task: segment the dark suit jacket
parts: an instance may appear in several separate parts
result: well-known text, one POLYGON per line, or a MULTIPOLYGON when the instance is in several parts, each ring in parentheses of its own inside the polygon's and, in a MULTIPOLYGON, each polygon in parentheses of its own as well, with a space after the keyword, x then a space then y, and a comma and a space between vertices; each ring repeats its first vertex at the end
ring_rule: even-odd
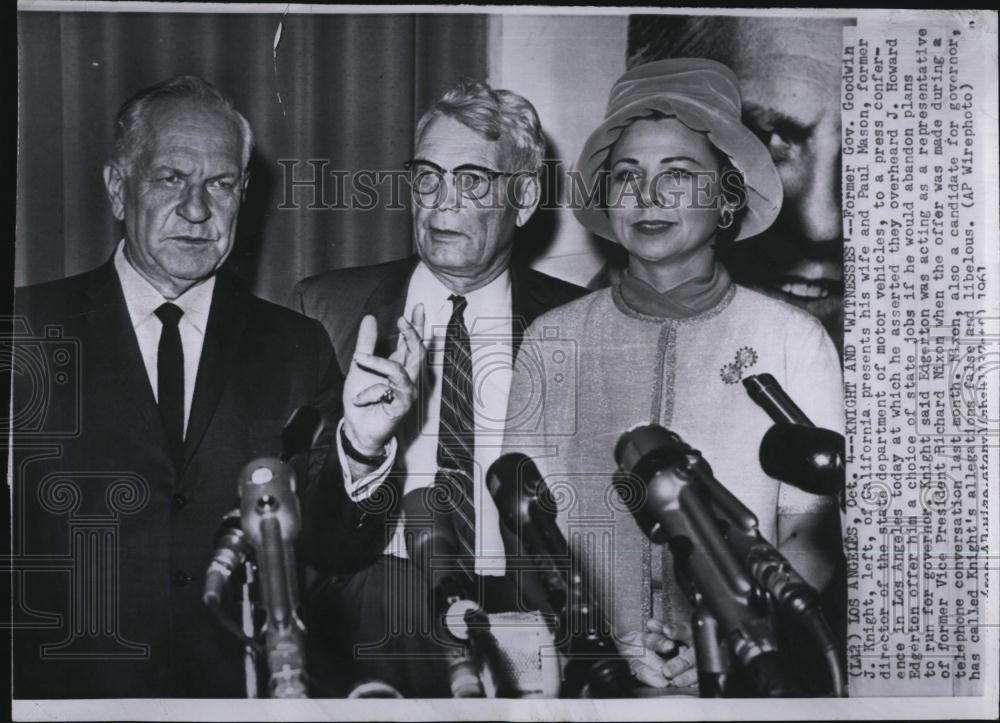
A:
MULTIPOLYGON (((398 339, 397 321, 404 311, 409 280, 420 259, 416 255, 404 259, 370 266, 329 271, 302 280, 293 289, 292 307, 307 316, 320 321, 330 336, 343 374, 347 375, 354 352, 361 319, 369 313, 377 320, 378 334, 375 353, 385 358, 394 350, 398 339)), ((335 561, 316 561, 316 566, 325 569, 336 568, 342 572, 352 572, 362 569, 379 557, 392 534, 394 524, 385 524, 387 516, 395 512, 390 501, 399 498, 400 487, 405 481, 405 474, 392 473, 385 484, 390 488, 359 507, 359 514, 345 530, 356 529, 356 533, 340 541, 342 557, 335 561)), ((512 347, 516 359, 524 333, 532 322, 543 313, 587 294, 589 290, 514 263, 510 268, 512 313, 512 347)), ((318 545, 312 544, 310 549, 320 549, 318 545)))
MULTIPOLYGON (((395 558, 382 559, 382 553, 395 525, 385 523, 383 536, 373 535, 374 525, 364 525, 351 541, 353 545, 350 557, 357 573, 319 582, 307 600, 307 612, 312 613, 311 643, 315 645, 316 677, 327 690, 344 693, 359 679, 367 677, 383 680, 409 696, 449 696, 447 671, 437 644, 429 636, 406 636, 387 627, 394 620, 404 629, 421 630, 419 605, 410 604, 413 599, 427 599, 414 591, 421 589, 421 577, 395 558), (353 644, 374 645, 377 640, 386 658, 360 658, 353 652, 353 644)), ((398 335, 396 320, 403 314, 409 281, 419 259, 411 258, 365 267, 331 271, 305 279, 294 288, 293 307, 322 322, 331 339, 345 375, 352 359, 361 318, 368 313, 376 318, 379 331, 376 353, 386 357, 395 347, 398 335)), ((522 266, 511 266, 512 325, 514 353, 518 352, 525 329, 542 313, 584 295, 588 290, 522 266)), ((399 488, 406 475, 401 473, 383 483, 394 491, 383 498, 399 500, 399 488)))
MULTIPOLYGON (((376 353, 386 357, 395 347, 398 334, 395 321, 403 314, 408 283, 419 259, 414 257, 365 267, 330 271, 301 280, 293 291, 293 306, 307 316, 321 321, 329 334, 342 370, 346 374, 353 355, 360 321, 365 314, 372 314, 378 322, 379 337, 376 353)), ((569 302, 588 293, 586 289, 523 266, 511 265, 510 270, 513 319, 513 347, 516 355, 524 332, 534 319, 551 309, 569 302)))
MULTIPOLYGON (((279 453, 281 428, 296 406, 313 402, 322 388, 328 416, 338 418, 341 377, 325 332, 318 323, 251 295, 236 279, 221 272, 217 277, 180 468, 173 465, 117 275, 112 262, 76 277, 17 290, 15 311, 19 318, 15 407, 24 411, 15 422, 15 623, 14 695, 19 698, 72 697, 244 697, 242 646, 219 625, 201 602, 204 577, 221 517, 235 505, 238 471, 254 457, 279 453)), ((305 527, 316 546, 337 545, 337 534, 358 522, 338 474, 330 484, 299 483, 305 527)), ((335 568, 335 553, 315 556, 335 568)))

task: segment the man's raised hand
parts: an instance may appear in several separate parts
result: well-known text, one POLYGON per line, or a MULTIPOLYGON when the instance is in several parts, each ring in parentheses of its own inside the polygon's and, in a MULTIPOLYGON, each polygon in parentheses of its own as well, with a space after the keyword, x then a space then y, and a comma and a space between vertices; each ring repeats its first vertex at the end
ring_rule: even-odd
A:
POLYGON ((425 361, 426 351, 421 338, 425 318, 423 304, 418 304, 413 308, 411 320, 401 316, 397 323, 400 334, 396 349, 387 359, 373 354, 377 338, 377 326, 374 317, 367 315, 362 319, 355 350, 343 390, 343 403, 346 433, 352 445, 360 452, 367 455, 378 455, 393 436, 400 423, 416 402, 419 377, 425 361))

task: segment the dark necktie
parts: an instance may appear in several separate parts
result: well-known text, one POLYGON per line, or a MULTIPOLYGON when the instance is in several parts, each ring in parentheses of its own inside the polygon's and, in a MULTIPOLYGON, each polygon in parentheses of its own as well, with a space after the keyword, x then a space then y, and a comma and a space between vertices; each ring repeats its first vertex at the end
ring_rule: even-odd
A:
POLYGON ((184 415, 184 357, 178 323, 184 312, 173 303, 167 302, 158 307, 155 312, 162 324, 157 361, 158 389, 158 406, 172 457, 176 466, 180 465, 183 445, 184 415))
POLYGON ((446 332, 442 374, 442 385, 436 483, 448 491, 452 509, 451 516, 462 569, 470 576, 474 571, 475 543, 475 512, 473 492, 474 446, 474 427, 472 361, 469 337, 463 316, 467 303, 465 297, 452 295, 453 310, 446 332))

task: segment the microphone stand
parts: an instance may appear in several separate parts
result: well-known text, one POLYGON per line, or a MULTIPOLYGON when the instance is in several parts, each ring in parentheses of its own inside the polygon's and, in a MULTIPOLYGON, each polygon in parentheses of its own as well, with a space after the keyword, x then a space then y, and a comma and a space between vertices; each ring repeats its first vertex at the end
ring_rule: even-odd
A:
POLYGON ((496 644, 491 633, 488 616, 472 598, 473 581, 470 573, 458 554, 458 546, 450 520, 439 510, 440 504, 436 500, 441 490, 433 486, 412 491, 403 497, 402 506, 405 515, 404 538, 408 556, 414 566, 427 580, 436 636, 447 652, 450 686, 454 698, 485 698, 486 694, 480 676, 480 667, 486 667, 497 681, 496 644))
POLYGON ((465 585, 460 580, 462 572, 452 575, 446 575, 438 582, 435 596, 445 609, 438 619, 443 633, 461 643, 468 653, 450 653, 449 674, 453 698, 482 698, 486 697, 479 670, 480 664, 492 669, 494 644, 487 615, 478 604, 471 600, 465 585))
POLYGON ((604 619, 594 599, 587 600, 583 594, 584 582, 578 570, 573 570, 569 579, 570 602, 560 617, 563 632, 569 637, 569 659, 565 671, 565 680, 560 697, 584 697, 584 691, 589 698, 629 698, 634 696, 628 683, 630 676, 628 666, 621 657, 609 634, 603 630, 604 619), (579 611, 582 632, 573 636, 573 611, 579 611))
POLYGON ((693 634, 697 665, 699 693, 701 697, 707 698, 722 697, 728 686, 731 663, 727 648, 721 641, 719 634, 719 624, 717 619, 713 616, 701 595, 696 593, 697 602, 693 616, 693 634))
POLYGON ((766 589, 780 619, 798 622, 804 631, 813 641, 824 661, 830 675, 832 696, 843 698, 846 694, 846 685, 839 660, 837 640, 821 610, 820 595, 759 532, 756 517, 726 490, 729 495, 745 510, 748 516, 744 520, 752 524, 724 524, 724 536, 740 559, 744 559, 756 581, 766 589))
MULTIPOLYGON (((251 640, 256 638, 256 632, 254 622, 253 607, 254 563, 248 559, 244 563, 244 577, 241 586, 241 615, 242 629, 244 636, 251 640)), ((258 699, 258 680, 257 657, 253 647, 249 644, 245 644, 244 661, 245 684, 248 699, 258 699)))

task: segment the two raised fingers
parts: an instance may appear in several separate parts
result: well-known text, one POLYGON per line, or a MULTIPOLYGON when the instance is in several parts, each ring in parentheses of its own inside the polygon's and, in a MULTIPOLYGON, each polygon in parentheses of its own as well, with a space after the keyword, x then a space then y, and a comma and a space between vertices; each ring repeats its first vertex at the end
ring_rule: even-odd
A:
POLYGON ((400 333, 398 339, 396 351, 390 358, 401 362, 411 380, 415 382, 420 371, 425 354, 421 335, 425 325, 425 313, 423 304, 416 304, 413 309, 409 320, 401 316, 397 321, 397 327, 400 333))
POLYGON ((387 359, 379 357, 373 353, 377 337, 377 325, 373 316, 366 315, 361 322, 354 358, 359 367, 368 372, 384 378, 385 382, 371 385, 354 397, 354 404, 361 406, 378 403, 385 403, 391 406, 396 399, 410 397, 415 394, 415 384, 425 356, 420 332, 423 328, 425 315, 423 304, 414 306, 410 321, 402 316, 397 323, 400 333, 396 351, 387 359))

